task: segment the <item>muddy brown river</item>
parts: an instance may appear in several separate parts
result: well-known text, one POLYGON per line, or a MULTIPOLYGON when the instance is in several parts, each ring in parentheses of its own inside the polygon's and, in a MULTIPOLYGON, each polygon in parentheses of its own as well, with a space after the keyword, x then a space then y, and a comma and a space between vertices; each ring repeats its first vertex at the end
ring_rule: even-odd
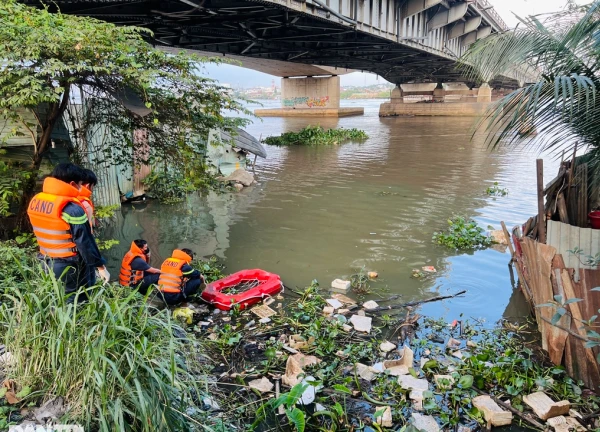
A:
MULTIPOLYGON (((503 317, 518 317, 528 312, 521 294, 513 289, 508 265, 510 253, 492 248, 468 253, 461 253, 433 244, 433 232, 444 228, 449 217, 459 215, 474 217, 484 229, 490 225, 499 230, 502 219, 510 227, 522 223, 536 211, 535 153, 503 149, 493 152, 485 146, 482 136, 470 137, 474 119, 442 117, 378 118, 379 101, 345 101, 345 105, 365 106, 365 116, 338 119, 270 118, 256 121, 246 130, 257 137, 277 134, 317 123, 325 127, 363 128, 370 136, 366 142, 319 148, 280 148, 267 146, 268 159, 258 161, 256 168, 257 184, 236 194, 190 196, 186 202, 171 206, 150 202, 124 207, 115 224, 107 230, 107 236, 122 242, 108 253, 111 274, 116 275, 121 258, 133 238, 147 238, 153 250, 153 264, 157 266, 175 247, 189 247, 202 256, 216 255, 223 259, 231 272, 249 268, 260 268, 280 274, 287 286, 305 287, 315 278, 326 287, 336 278, 346 277, 362 268, 379 272, 379 281, 373 286, 381 296, 400 295, 399 303, 468 290, 464 297, 422 306, 422 312, 451 320, 464 316, 482 319, 491 324, 503 317), (427 265, 436 267, 438 273, 425 280, 411 278, 411 270, 427 265), (509 191, 507 197, 491 198, 484 191, 495 182, 509 191)), ((556 173, 558 162, 546 157, 545 168, 546 182, 556 173)))

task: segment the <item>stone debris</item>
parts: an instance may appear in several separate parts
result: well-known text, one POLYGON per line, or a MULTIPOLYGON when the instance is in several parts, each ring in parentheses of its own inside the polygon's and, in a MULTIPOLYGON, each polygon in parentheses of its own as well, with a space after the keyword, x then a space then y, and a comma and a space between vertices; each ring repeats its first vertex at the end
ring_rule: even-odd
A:
POLYGON ((442 390, 448 390, 452 388, 455 383, 455 382, 454 378, 450 375, 434 375, 434 381, 437 387, 442 390))
POLYGON ((467 347, 471 348, 475 348, 477 347, 477 343, 473 342, 475 341, 467 341, 466 346, 467 344, 467 347))
POLYGON ((259 323, 264 324, 266 324, 272 321, 271 320, 269 317, 266 317, 261 319, 260 318, 259 323))
POLYGON ((458 340, 453 338, 450 338, 446 344, 447 348, 454 349, 460 348, 461 344, 461 341, 458 340))
POLYGON ((238 192, 242 190, 244 187, 244 185, 240 183, 235 183, 233 186, 238 192))
POLYGON ((248 385, 249 387, 258 390, 260 393, 264 393, 272 391, 274 387, 274 384, 264 377, 260 378, 262 379, 257 379, 249 382, 248 385))
POLYGON ((382 351, 386 353, 392 351, 397 348, 396 344, 394 344, 388 341, 384 341, 380 344, 379 349, 382 351))
POLYGON ((414 390, 427 391, 429 388, 429 382, 425 379, 420 379, 416 378, 411 375, 402 375, 398 377, 398 383, 403 389, 408 390, 414 390))
POLYGON ((323 314, 326 315, 333 315, 335 308, 331 306, 325 306, 323 309, 323 314))
POLYGON ((463 356, 462 351, 458 350, 453 352, 450 354, 454 357, 462 360, 463 356))
POLYGON ((346 280, 336 279, 332 282, 331 286, 331 290, 345 294, 346 293, 351 289, 351 282, 346 280))
POLYGON ((49 400, 39 407, 33 410, 33 414, 37 422, 41 424, 45 424, 51 421, 60 419, 66 412, 66 408, 62 397, 58 397, 53 399, 49 400))
POLYGON ((338 309, 338 314, 344 315, 349 313, 350 311, 350 309, 340 308, 342 309, 338 309))
POLYGON ((287 386, 292 387, 300 382, 297 376, 304 373, 303 368, 312 365, 318 364, 322 361, 314 356, 310 356, 299 353, 293 355, 288 357, 286 364, 286 369, 285 373, 282 377, 282 383, 287 386))
POLYGON ((582 432, 588 430, 583 426, 576 419, 572 417, 557 416, 547 420, 547 424, 553 428, 557 432, 582 432))
POLYGON ((356 301, 342 294, 333 294, 332 296, 333 298, 338 300, 344 304, 347 305, 351 305, 356 304, 356 301))
POLYGON ((367 381, 371 381, 375 378, 375 373, 371 370, 369 366, 359 363, 355 363, 356 374, 361 378, 367 381))
POLYGON ((482 412, 486 421, 493 426, 506 426, 511 424, 513 419, 513 414, 500 408, 500 406, 487 395, 481 395, 472 399, 472 405, 482 412))
POLYGON ((377 407, 376 405, 375 409, 375 413, 383 411, 382 415, 376 418, 376 423, 384 427, 392 427, 393 425, 391 407, 387 406, 388 407, 377 407))
POLYGON ((388 370, 390 375, 395 376, 399 376, 408 374, 411 367, 413 367, 414 358, 414 354, 412 350, 407 346, 405 346, 400 349, 401 354, 401 358, 397 360, 389 360, 384 362, 383 364, 386 370, 388 370))
POLYGON ((540 419, 545 420, 554 417, 568 414, 570 409, 570 402, 566 400, 555 402, 543 392, 536 392, 523 397, 523 402, 527 404, 535 413, 540 419))
POLYGON ((420 431, 429 432, 440 432, 440 428, 434 417, 428 415, 424 415, 419 413, 413 413, 411 417, 413 426, 420 431))
POLYGON ((339 309, 343 307, 344 304, 339 300, 334 298, 330 299, 326 299, 326 301, 329 305, 335 309, 339 309))
POLYGON ((350 332, 353 328, 353 327, 347 324, 343 324, 342 327, 343 330, 347 332, 350 332))
POLYGON ((372 318, 364 316, 357 315, 353 315, 350 319, 350 323, 354 326, 355 331, 370 333, 372 325, 372 318))
POLYGON ((377 374, 382 373, 385 371, 384 363, 383 362, 379 362, 374 364, 370 367, 370 369, 371 371, 377 374))
POLYGON ((373 310, 378 308, 379 306, 375 301, 371 300, 368 301, 362 304, 362 307, 367 310, 373 310))
POLYGON ((360 316, 366 316, 366 315, 365 311, 361 309, 362 310, 357 311, 357 313, 356 314, 360 316))
POLYGON ((489 237, 490 237, 493 243, 504 245, 508 245, 508 242, 505 235, 503 230, 491 230, 489 233, 489 237))
POLYGON ((239 183, 245 186, 251 186, 254 182, 254 175, 244 169, 240 168, 231 173, 228 177, 221 177, 217 179, 224 182, 230 182, 239 183))
POLYGON ((272 316, 277 314, 277 312, 265 304, 262 305, 253 307, 253 308, 249 310, 260 318, 268 318, 272 316))
POLYGON ((423 411, 424 391, 422 390, 411 390, 409 394, 409 399, 411 399, 413 408, 418 411, 423 411))

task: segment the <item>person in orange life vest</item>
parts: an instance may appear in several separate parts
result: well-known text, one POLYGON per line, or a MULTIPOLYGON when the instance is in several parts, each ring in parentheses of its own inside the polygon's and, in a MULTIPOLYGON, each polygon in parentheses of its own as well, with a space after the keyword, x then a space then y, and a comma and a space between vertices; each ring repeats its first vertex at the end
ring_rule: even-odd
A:
POLYGON ((123 258, 119 277, 120 285, 127 286, 136 289, 141 293, 145 295, 149 287, 154 284, 158 284, 160 274, 160 270, 150 266, 151 251, 146 241, 142 239, 137 239, 132 242, 130 249, 123 258))
MULTIPOLYGON (((40 248, 39 258, 44 262, 47 271, 52 271, 56 277, 64 282, 66 295, 75 293, 82 287, 88 287, 94 285, 96 281, 96 273, 88 271, 90 267, 97 269, 100 276, 106 282, 110 280, 110 275, 105 266, 105 261, 100 254, 95 240, 92 234, 86 213, 78 199, 80 186, 84 176, 82 169, 71 163, 62 163, 57 165, 51 174, 44 180, 43 191, 34 196, 30 202, 28 209, 28 215, 40 248)), ((75 298, 71 295, 68 300, 72 302, 75 298)), ((86 300, 80 294, 79 301, 86 300)))
POLYGON ((80 191, 80 195, 78 199, 81 203, 86 213, 89 222, 92 229, 92 233, 96 225, 95 221, 94 212, 94 206, 93 202, 91 198, 93 192, 93 188, 97 185, 98 181, 97 177, 94 172, 88 169, 83 169, 83 174, 84 174, 80 191))
POLYGON ((160 270, 161 272, 158 283, 158 288, 165 303, 173 305, 183 302, 189 297, 195 295, 199 290, 204 281, 203 277, 199 271, 190 266, 194 253, 189 249, 173 250, 172 256, 164 261, 160 270))

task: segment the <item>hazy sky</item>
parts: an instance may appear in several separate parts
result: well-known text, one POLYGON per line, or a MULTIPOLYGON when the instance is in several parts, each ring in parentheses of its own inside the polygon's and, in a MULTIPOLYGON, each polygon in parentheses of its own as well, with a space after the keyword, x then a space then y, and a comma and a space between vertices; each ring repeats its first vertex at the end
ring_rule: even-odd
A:
MULTIPOLYGON (((534 14, 540 14, 558 11, 564 9, 568 0, 490 0, 506 23, 511 27, 515 26, 519 22, 515 15, 523 17, 534 14)), ((207 72, 210 77, 217 79, 223 83, 227 83, 236 86, 250 87, 255 86, 269 86, 274 78, 276 85, 279 85, 280 78, 265 74, 260 72, 229 65, 224 65, 220 66, 207 66, 207 72)), ((386 82, 383 79, 372 74, 358 72, 341 76, 341 85, 367 85, 386 82)), ((576 0, 576 3, 581 4, 591 3, 591 0, 576 0)))

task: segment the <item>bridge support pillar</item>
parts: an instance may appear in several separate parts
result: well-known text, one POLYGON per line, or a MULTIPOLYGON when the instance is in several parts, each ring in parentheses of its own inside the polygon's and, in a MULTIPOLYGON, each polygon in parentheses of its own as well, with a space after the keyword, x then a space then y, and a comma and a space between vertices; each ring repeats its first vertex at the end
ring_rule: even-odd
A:
POLYGON ((492 96, 492 90, 488 83, 484 83, 479 87, 477 97, 477 102, 491 102, 492 96))
POLYGON ((446 93, 443 87, 443 83, 438 83, 436 87, 433 92, 433 98, 434 102, 443 102, 446 93))
POLYGON ((261 109, 255 110, 255 114, 261 116, 295 116, 299 117, 308 116, 321 116, 338 117, 364 114, 364 108, 340 108, 340 80, 339 76, 323 77, 282 78, 281 83, 281 108, 277 109, 261 109))
POLYGON ((401 87, 397 85, 392 91, 391 94, 391 103, 393 104, 397 104, 404 103, 403 94, 401 87))

